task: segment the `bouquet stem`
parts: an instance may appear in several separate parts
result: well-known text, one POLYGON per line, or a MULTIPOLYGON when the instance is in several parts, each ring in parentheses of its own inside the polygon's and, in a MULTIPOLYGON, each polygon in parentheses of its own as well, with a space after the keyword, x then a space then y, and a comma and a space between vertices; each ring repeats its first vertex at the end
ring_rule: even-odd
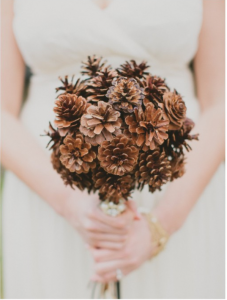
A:
POLYGON ((116 281, 118 282, 104 283, 106 284, 95 282, 91 282, 90 281, 89 286, 91 286, 91 299, 121 299, 120 282, 121 281, 116 281))
POLYGON ((120 291, 121 293, 120 288, 120 281, 117 281, 116 284, 116 293, 117 299, 121 299, 121 294, 120 291))

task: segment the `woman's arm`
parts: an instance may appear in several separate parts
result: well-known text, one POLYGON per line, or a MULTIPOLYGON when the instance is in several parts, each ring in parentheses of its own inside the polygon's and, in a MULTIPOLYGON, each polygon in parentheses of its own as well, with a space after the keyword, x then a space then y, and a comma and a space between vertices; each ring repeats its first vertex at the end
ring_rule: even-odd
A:
POLYGON ((2 3, 1 20, 2 36, 1 61, 2 62, 1 73, 2 125, 2 138, 1 149, 2 155, 1 160, 4 167, 12 171, 32 189, 44 199, 53 207, 58 211, 60 211, 65 192, 65 187, 57 174, 52 169, 49 158, 43 149, 39 146, 35 140, 26 130, 18 118, 22 101, 25 67, 23 59, 16 43, 12 28, 13 14, 13 1, 4 0, 2 3))
POLYGON ((124 229, 125 225, 131 221, 134 215, 130 210, 123 216, 115 219, 107 216, 97 209, 98 198, 96 195, 90 196, 85 192, 75 191, 70 188, 65 186, 59 175, 55 172, 50 162, 50 158, 23 125, 18 118, 22 100, 24 76, 24 62, 16 43, 12 28, 13 14, 13 0, 2 0, 2 7, 1 17, 2 27, 1 72, 2 126, 1 161, 4 167, 10 170, 14 173, 45 201, 58 213, 67 219, 81 234, 85 241, 93 246, 117 249, 122 246, 127 236, 128 230, 124 229))
POLYGON ((224 42, 225 18, 224 14, 225 10, 223 0, 204 0, 204 9, 203 22, 199 40, 199 47, 194 62, 197 93, 201 110, 201 115, 193 131, 199 134, 199 141, 191 143, 193 150, 187 156, 186 172, 184 176, 170 184, 161 202, 156 208, 154 212, 167 231, 171 234, 182 226, 189 213, 220 164, 224 160, 225 140, 224 132, 225 120, 225 106, 224 102, 225 96, 225 52, 224 54, 225 47, 224 42))

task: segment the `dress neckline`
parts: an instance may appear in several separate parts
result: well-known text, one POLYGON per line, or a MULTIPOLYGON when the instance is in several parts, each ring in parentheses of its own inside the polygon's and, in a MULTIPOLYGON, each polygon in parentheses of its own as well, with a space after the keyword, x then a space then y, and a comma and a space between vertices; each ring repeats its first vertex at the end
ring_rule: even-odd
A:
POLYGON ((99 6, 99 5, 94 2, 94 0, 89 0, 92 4, 92 5, 96 7, 96 9, 102 12, 108 11, 111 6, 112 6, 113 2, 113 0, 110 0, 107 4, 107 6, 103 8, 99 6))

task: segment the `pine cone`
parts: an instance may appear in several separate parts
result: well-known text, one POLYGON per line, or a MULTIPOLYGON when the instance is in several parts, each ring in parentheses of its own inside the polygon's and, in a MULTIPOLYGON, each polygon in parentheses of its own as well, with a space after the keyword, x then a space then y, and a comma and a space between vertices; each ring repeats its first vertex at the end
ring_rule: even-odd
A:
POLYGON ((139 152, 137 148, 134 146, 132 141, 123 135, 119 135, 110 141, 104 141, 98 150, 98 158, 100 162, 100 166, 107 172, 115 175, 122 176, 127 173, 131 172, 134 168, 137 162, 139 152))
POLYGON ((68 131, 69 133, 69 130, 73 130, 75 128, 79 128, 80 120, 81 116, 90 105, 87 102, 82 96, 77 97, 76 95, 68 94, 64 95, 60 95, 56 101, 55 100, 56 107, 54 107, 54 111, 56 115, 57 119, 54 122, 58 129, 61 136, 65 136, 68 131))
POLYGON ((56 148, 54 148, 51 154, 51 162, 53 166, 54 169, 59 173, 65 168, 62 164, 60 160, 60 152, 58 147, 56 148))
POLYGON ((54 149, 51 155, 51 160, 53 167, 61 176, 65 184, 65 185, 69 185, 73 190, 76 187, 80 189, 81 190, 85 190, 83 189, 87 188, 89 193, 93 188, 92 185, 92 176, 90 172, 86 174, 83 173, 79 174, 75 173, 77 172, 71 172, 61 163, 60 158, 61 152, 60 154, 59 148, 55 149, 54 149))
POLYGON ((75 172, 79 174, 82 173, 88 173, 89 170, 95 168, 96 164, 95 160, 96 156, 95 152, 91 149, 91 145, 88 143, 84 142, 84 137, 80 134, 76 134, 76 136, 74 139, 71 135, 67 135, 64 140, 64 144, 60 146, 60 152, 61 154, 60 158, 61 162, 66 168, 70 170, 70 172, 75 172))
POLYGON ((86 136, 86 141, 90 143, 95 146, 99 144, 100 145, 103 141, 107 140, 109 141, 113 139, 113 135, 118 135, 122 132, 120 130, 121 124, 120 113, 114 110, 111 105, 102 101, 98 101, 98 106, 91 105, 87 110, 87 113, 82 116, 81 121, 80 132, 86 136))
POLYGON ((156 189, 160 190, 161 186, 169 181, 170 181, 172 173, 171 172, 171 166, 169 161, 164 151, 160 152, 160 149, 157 149, 153 151, 147 150, 149 151, 145 152, 141 153, 139 157, 139 165, 138 169, 135 174, 136 179, 139 183, 138 187, 142 190, 145 184, 149 184, 149 190, 153 193, 156 189))
POLYGON ((184 155, 181 155, 174 157, 170 162, 172 174, 171 179, 172 182, 173 180, 183 176, 185 172, 185 160, 184 155))
POLYGON ((92 186, 91 175, 88 175, 91 173, 86 174, 84 173, 78 174, 75 172, 70 172, 68 169, 64 168, 60 173, 61 177, 66 185, 68 185, 72 188, 74 189, 76 187, 83 191, 86 187, 89 193, 92 189, 93 191, 92 186))
POLYGON ((133 134, 137 134, 137 139, 136 143, 138 147, 143 147, 142 149, 146 152, 148 149, 153 150, 159 145, 163 144, 164 140, 168 138, 168 134, 167 134, 169 122, 168 120, 164 120, 162 110, 160 109, 155 109, 153 103, 148 103, 144 112, 135 109, 134 114, 126 117, 125 121, 128 126, 128 130, 133 134))
POLYGON ((107 90, 111 87, 113 79, 117 76, 117 72, 114 70, 112 70, 108 67, 104 68, 103 67, 103 71, 97 72, 97 76, 93 78, 89 81, 89 87, 87 91, 88 95, 87 100, 95 102, 99 101, 103 101, 108 102, 108 98, 106 96, 107 90))
POLYGON ((51 143, 53 143, 49 149, 50 149, 50 150, 54 148, 59 147, 62 140, 62 138, 59 133, 58 128, 57 130, 53 127, 51 123, 49 121, 49 129, 48 133, 46 130, 45 133, 46 133, 45 136, 49 136, 50 137, 50 141, 48 143, 46 147, 48 148, 51 143))
POLYGON ((114 202, 114 203, 118 204, 121 199, 127 200, 131 196, 131 192, 134 187, 134 181, 130 175, 120 176, 120 177, 112 174, 106 173, 102 168, 98 168, 93 174, 93 179, 94 185, 96 189, 99 189, 99 194, 100 200, 104 201, 107 200, 110 202, 114 202))
POLYGON ((157 76, 153 76, 149 75, 150 76, 147 76, 145 81, 142 81, 142 85, 144 89, 144 93, 145 99, 144 97, 143 103, 145 106, 149 103, 153 103, 155 107, 156 108, 160 107, 159 106, 159 103, 162 103, 163 101, 163 94, 168 91, 169 91, 169 89, 164 80, 161 78, 157 76))
POLYGON ((56 87, 56 92, 60 91, 58 90, 62 90, 65 91, 61 94, 59 95, 68 94, 74 94, 78 96, 86 97, 86 95, 87 85, 85 85, 85 81, 80 81, 80 79, 78 79, 74 85, 73 81, 74 77, 73 75, 70 84, 68 81, 68 76, 65 76, 65 80, 63 80, 60 76, 59 78, 63 84, 64 85, 57 88, 56 87))
POLYGON ((164 145, 162 146, 165 148, 168 155, 173 156, 176 154, 174 153, 179 153, 183 154, 183 152, 184 146, 188 153, 191 149, 191 146, 185 141, 188 140, 198 140, 198 134, 191 135, 190 132, 193 128, 194 127, 194 123, 191 119, 187 118, 186 118, 181 129, 179 130, 173 131, 169 131, 169 136, 164 145))
POLYGON ((143 61, 139 64, 136 63, 135 60, 130 60, 130 62, 126 61, 124 65, 123 63, 118 70, 117 68, 117 73, 118 71, 119 75, 124 77, 140 79, 146 77, 144 76, 150 73, 144 71, 148 68, 150 68, 149 67, 145 61, 143 61))
POLYGON ((122 111, 126 113, 132 113, 134 108, 140 106, 142 102, 143 97, 143 90, 139 85, 136 80, 132 78, 128 79, 128 78, 121 77, 119 78, 115 78, 112 83, 114 85, 109 88, 109 89, 106 95, 109 99, 109 101, 113 106, 116 110, 122 111))
POLYGON ((170 121, 169 130, 177 130, 181 128, 186 117, 186 107, 184 101, 183 101, 181 96, 175 91, 173 92, 168 92, 164 93, 163 98, 164 105, 164 109, 170 121))
POLYGON ((102 70, 105 64, 105 62, 101 63, 102 57, 96 57, 96 55, 91 56, 93 57, 88 56, 88 60, 85 62, 81 62, 85 65, 82 65, 82 69, 85 70, 81 72, 82 75, 86 75, 89 76, 89 79, 93 77, 97 76, 97 72, 103 71, 102 70))

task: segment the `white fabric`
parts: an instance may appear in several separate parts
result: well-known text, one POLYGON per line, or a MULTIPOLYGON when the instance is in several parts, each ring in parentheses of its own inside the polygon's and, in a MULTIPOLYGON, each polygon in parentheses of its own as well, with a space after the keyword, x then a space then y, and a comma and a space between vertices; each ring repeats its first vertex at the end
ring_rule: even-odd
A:
MULTIPOLYGON (((46 146, 47 139, 39 136, 48 126, 48 121, 55 119, 52 111, 55 97, 55 87, 59 85, 58 76, 75 74, 79 76, 81 62, 88 55, 96 54, 106 58, 116 67, 127 59, 147 60, 151 66, 150 70, 153 74, 165 77, 168 85, 172 88, 176 88, 183 96, 188 108, 188 116, 196 121, 199 114, 199 106, 195 95, 193 77, 188 65, 195 55, 202 21, 202 0, 113 0, 107 9, 101 10, 90 0, 15 0, 15 15, 13 27, 18 44, 26 63, 31 67, 34 74, 32 78, 28 96, 21 114, 21 120, 42 147, 46 146)), ((90 292, 87 288, 91 265, 91 260, 80 238, 65 220, 61 218, 40 198, 13 174, 8 172, 5 181, 3 208, 3 230, 4 290, 6 298, 90 298, 90 292)), ((146 263, 139 269, 122 280, 122 297, 127 298, 224 298, 224 169, 223 164, 218 170, 191 213, 182 229, 171 238, 165 250, 156 258, 146 263)), ((146 191, 135 193, 134 197, 140 204, 151 208, 161 197, 162 193, 151 195, 146 191)))

